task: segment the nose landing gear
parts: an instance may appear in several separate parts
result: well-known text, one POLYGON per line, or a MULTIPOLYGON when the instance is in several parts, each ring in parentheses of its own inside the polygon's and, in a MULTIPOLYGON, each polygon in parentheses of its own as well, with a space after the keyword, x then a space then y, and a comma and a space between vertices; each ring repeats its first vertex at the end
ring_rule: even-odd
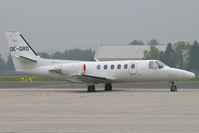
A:
POLYGON ((176 92, 177 91, 177 87, 174 82, 173 80, 172 82, 172 86, 171 84, 170 91, 172 92, 176 92))

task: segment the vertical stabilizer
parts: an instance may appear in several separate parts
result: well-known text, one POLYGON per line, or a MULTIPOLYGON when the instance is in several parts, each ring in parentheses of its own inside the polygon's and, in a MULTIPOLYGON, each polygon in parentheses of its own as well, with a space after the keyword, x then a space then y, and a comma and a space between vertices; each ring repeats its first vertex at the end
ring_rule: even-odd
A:
POLYGON ((34 66, 33 64, 37 62, 38 58, 36 53, 31 47, 22 35, 18 32, 5 32, 7 40, 9 46, 9 50, 11 54, 16 71, 20 71, 21 70, 30 68, 34 66))

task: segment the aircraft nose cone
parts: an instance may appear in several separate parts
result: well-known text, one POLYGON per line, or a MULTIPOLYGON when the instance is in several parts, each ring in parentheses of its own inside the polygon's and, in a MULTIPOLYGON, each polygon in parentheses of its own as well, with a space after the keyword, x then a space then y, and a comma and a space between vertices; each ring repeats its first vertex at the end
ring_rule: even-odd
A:
POLYGON ((191 79, 195 78, 195 74, 191 72, 187 71, 185 71, 184 74, 186 78, 187 79, 191 79))
POLYGON ((191 72, 189 72, 188 77, 192 79, 193 78, 195 78, 195 74, 191 72))
POLYGON ((175 80, 187 80, 195 78, 195 74, 191 72, 185 70, 173 68, 171 69, 170 70, 170 74, 169 72, 170 79, 175 80))

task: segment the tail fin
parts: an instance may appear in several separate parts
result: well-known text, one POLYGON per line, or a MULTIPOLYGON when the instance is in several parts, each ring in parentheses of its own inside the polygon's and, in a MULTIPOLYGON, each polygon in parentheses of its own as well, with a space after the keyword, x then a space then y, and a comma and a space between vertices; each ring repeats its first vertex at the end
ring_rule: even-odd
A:
POLYGON ((16 71, 21 71, 19 70, 27 69, 33 67, 33 63, 36 63, 38 59, 36 52, 32 49, 28 43, 24 38, 19 32, 5 32, 7 40, 9 46, 9 50, 11 54, 16 71))

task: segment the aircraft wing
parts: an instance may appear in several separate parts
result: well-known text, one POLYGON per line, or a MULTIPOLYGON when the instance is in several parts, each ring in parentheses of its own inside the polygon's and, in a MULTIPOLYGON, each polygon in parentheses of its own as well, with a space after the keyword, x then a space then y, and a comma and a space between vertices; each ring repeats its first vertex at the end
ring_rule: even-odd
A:
POLYGON ((83 73, 81 74, 70 74, 70 76, 74 77, 82 82, 91 83, 102 83, 111 82, 115 80, 114 78, 106 77, 97 76, 93 75, 88 75, 83 73))
POLYGON ((72 73, 64 74, 62 73, 62 69, 61 66, 56 66, 48 71, 52 72, 57 73, 62 75, 64 75, 64 77, 70 80, 76 81, 84 83, 95 83, 95 84, 99 83, 103 83, 110 82, 110 83, 116 80, 116 79, 111 76, 101 76, 93 74, 89 74, 82 72, 84 73, 72 73))

